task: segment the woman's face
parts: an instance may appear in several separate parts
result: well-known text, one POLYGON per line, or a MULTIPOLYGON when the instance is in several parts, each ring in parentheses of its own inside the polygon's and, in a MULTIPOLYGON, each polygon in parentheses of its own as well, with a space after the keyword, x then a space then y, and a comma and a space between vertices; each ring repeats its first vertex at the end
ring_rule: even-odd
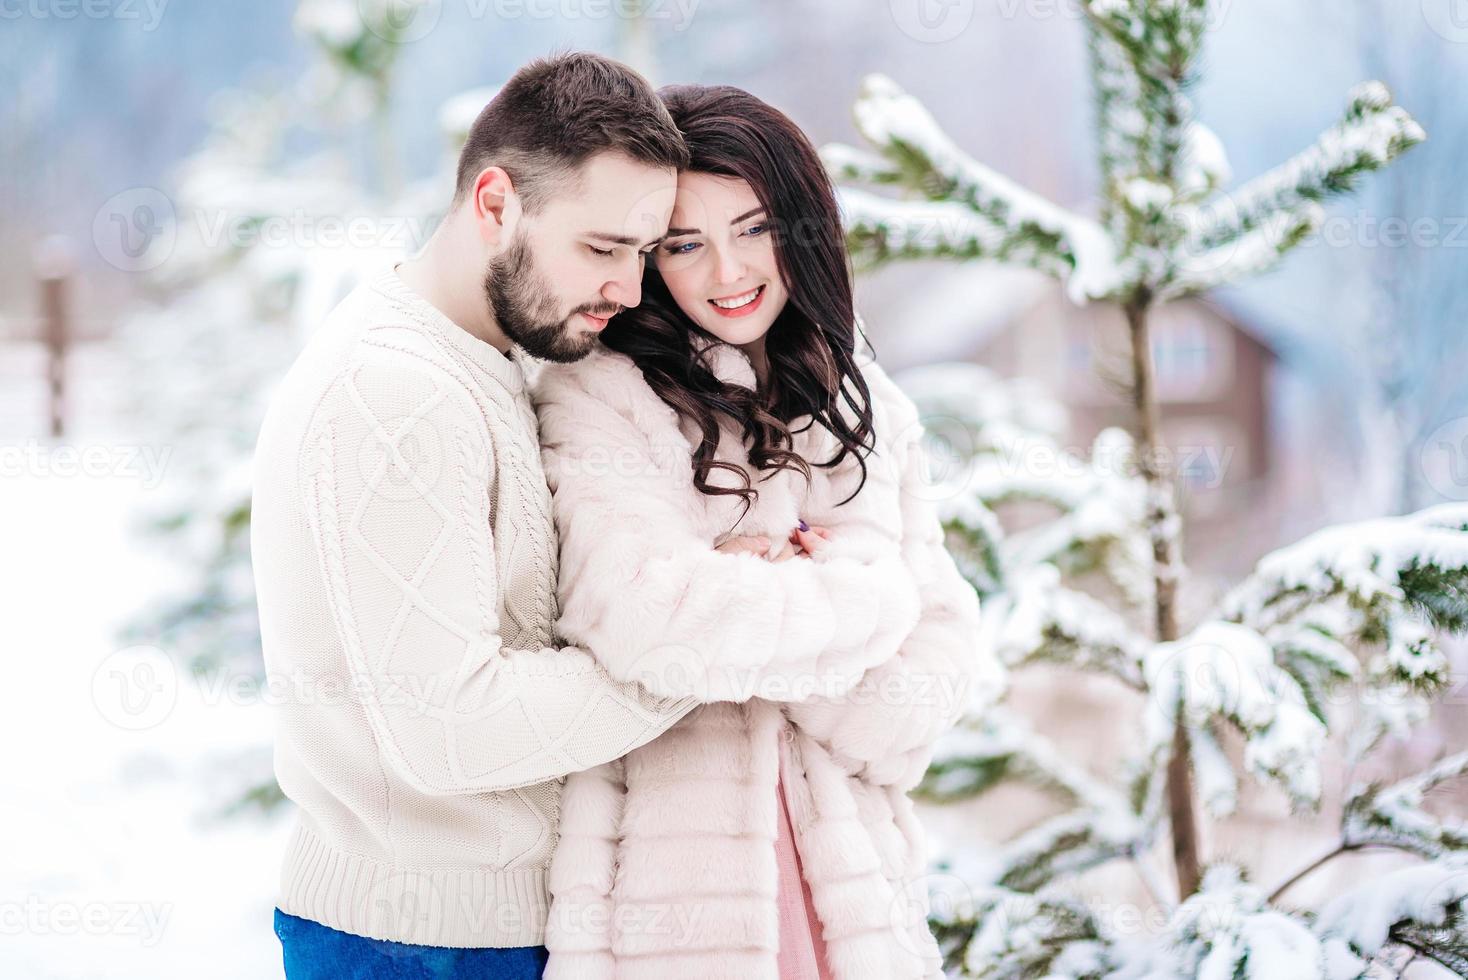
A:
POLYGON ((675 203, 666 239, 655 250, 657 269, 679 307, 697 324, 726 343, 747 345, 763 337, 784 307, 788 295, 778 271, 770 227, 773 216, 765 212, 751 186, 744 179, 689 172, 679 174, 675 203))

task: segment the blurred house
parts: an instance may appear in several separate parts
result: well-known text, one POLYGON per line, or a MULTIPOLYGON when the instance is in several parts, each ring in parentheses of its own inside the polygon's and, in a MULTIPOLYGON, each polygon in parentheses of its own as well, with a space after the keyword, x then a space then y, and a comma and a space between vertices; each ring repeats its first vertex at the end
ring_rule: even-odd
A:
MULTIPOLYGON (((1280 360, 1277 328, 1235 300, 1212 296, 1179 300, 1154 310, 1150 323, 1163 438, 1181 482, 1180 502, 1186 521, 1185 554, 1190 564, 1219 575, 1242 572, 1274 538, 1288 500, 1283 488, 1289 476, 1277 442, 1273 391, 1280 360)), ((858 301, 880 357, 894 369, 940 360, 973 360, 1005 376, 1033 378, 1065 407, 1069 418, 1068 446, 1084 455, 1102 428, 1119 426, 1136 431, 1126 387, 1132 371, 1127 325, 1120 307, 1106 302, 1077 308, 1050 278, 1019 268, 930 264, 888 268, 864 283, 858 301)))

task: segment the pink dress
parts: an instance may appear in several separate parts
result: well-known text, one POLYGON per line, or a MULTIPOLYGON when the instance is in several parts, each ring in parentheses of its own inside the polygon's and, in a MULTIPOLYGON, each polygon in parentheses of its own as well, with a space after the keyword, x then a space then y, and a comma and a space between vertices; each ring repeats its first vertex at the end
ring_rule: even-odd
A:
POLYGON ((819 920, 813 907, 809 887, 802 876, 799 856, 795 848, 793 834, 781 778, 777 783, 777 828, 776 855, 778 870, 777 903, 779 918, 779 947, 777 960, 779 980, 830 980, 819 920))

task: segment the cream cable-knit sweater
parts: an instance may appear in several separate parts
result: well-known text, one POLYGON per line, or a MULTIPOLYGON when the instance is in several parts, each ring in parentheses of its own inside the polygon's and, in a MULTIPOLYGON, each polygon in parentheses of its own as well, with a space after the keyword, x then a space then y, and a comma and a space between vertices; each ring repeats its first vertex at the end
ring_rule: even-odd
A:
POLYGON ((691 698, 658 698, 636 684, 613 681, 590 654, 557 644, 557 549, 534 412, 528 402, 518 349, 509 356, 466 333, 388 271, 346 296, 311 339, 273 396, 255 454, 251 542, 266 669, 277 692, 275 769, 281 787, 300 812, 282 872, 279 906, 284 911, 357 935, 435 946, 508 947, 543 943, 548 903, 546 874, 554 847, 564 775, 616 759, 667 729, 695 705, 691 698))

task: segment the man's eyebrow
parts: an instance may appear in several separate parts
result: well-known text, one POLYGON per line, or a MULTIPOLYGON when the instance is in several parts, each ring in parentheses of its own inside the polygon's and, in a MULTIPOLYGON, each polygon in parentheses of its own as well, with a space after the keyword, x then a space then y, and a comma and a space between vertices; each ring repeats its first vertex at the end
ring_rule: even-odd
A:
POLYGON ((661 242, 665 236, 661 236, 639 245, 638 241, 633 237, 600 232, 585 232, 584 237, 590 238, 609 243, 628 246, 635 246, 641 249, 649 248, 661 242))
MULTIPOLYGON (((758 206, 736 217, 730 221, 730 225, 736 225, 753 216, 767 210, 762 206, 758 206)), ((684 235, 696 234, 700 233, 700 229, 694 228, 675 228, 669 227, 667 237, 672 237, 684 235)))

